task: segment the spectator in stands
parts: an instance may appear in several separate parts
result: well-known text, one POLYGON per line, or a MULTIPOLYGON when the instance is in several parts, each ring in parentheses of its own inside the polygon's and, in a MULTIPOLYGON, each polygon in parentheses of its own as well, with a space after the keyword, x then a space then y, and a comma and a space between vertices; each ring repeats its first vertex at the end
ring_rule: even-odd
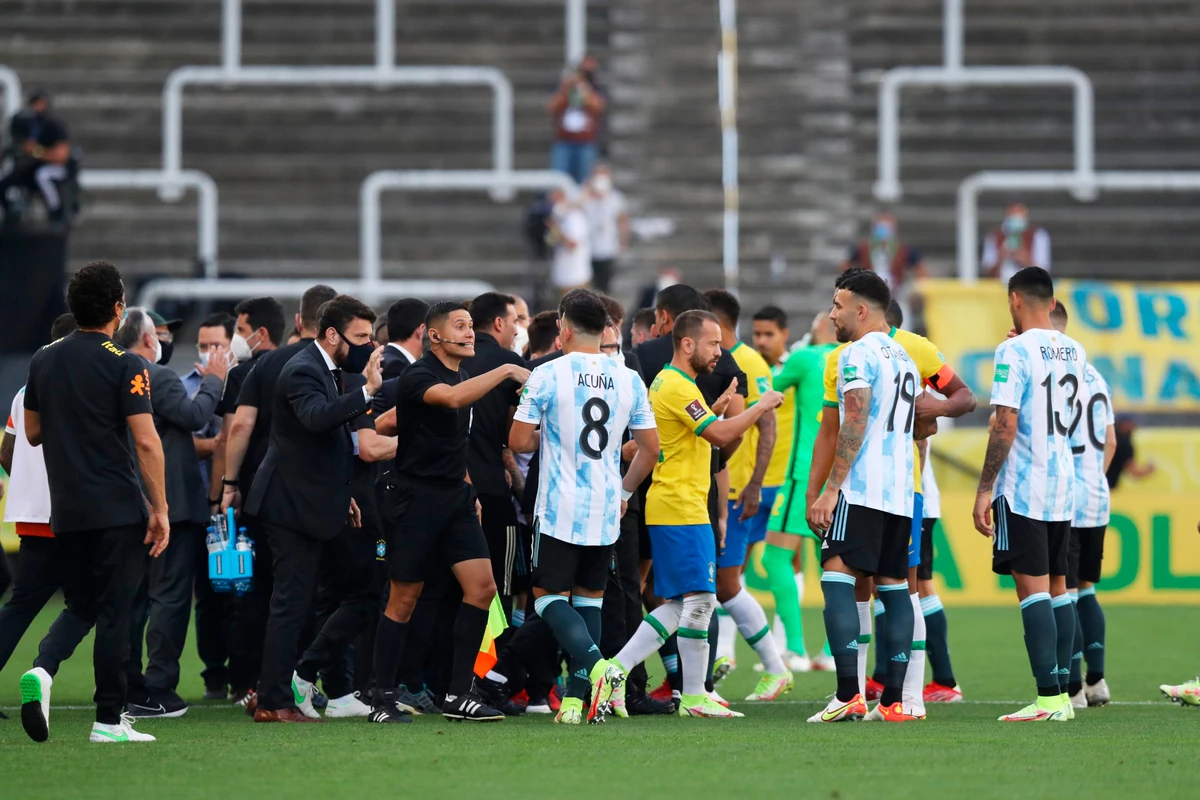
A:
POLYGON ((642 308, 633 317, 630 332, 630 348, 636 347, 648 339, 654 338, 655 314, 654 308, 642 308))
POLYGON ((551 168, 568 174, 581 185, 590 173, 598 153, 598 141, 606 108, 606 100, 596 80, 597 62, 592 56, 586 56, 578 67, 565 73, 557 90, 546 105, 555 126, 555 138, 551 154, 551 168))
POLYGON ((526 359, 530 361, 540 358, 560 348, 558 338, 559 332, 558 323, 560 318, 557 310, 541 312, 533 317, 530 324, 528 351, 525 355, 526 359))
POLYGON ((4 206, 6 220, 18 219, 24 202, 11 202, 7 197, 10 187, 17 187, 28 193, 35 192, 41 197, 49 218, 53 222, 65 221, 68 212, 75 211, 63 196, 62 187, 75 178, 79 166, 73 161, 66 125, 49 114, 50 105, 49 96, 44 92, 38 91, 31 94, 27 107, 13 117, 9 129, 13 151, 12 169, 0 179, 0 201, 4 206))
POLYGON ((561 189, 556 189, 552 194, 553 212, 547 223, 548 236, 555 249, 551 273, 551 282, 561 295, 573 288, 587 287, 593 279, 588 218, 582 208, 561 189))
POLYGON ((629 218, 624 195, 613 186, 611 170, 607 164, 598 164, 588 181, 583 194, 583 204, 589 223, 594 288, 603 293, 609 293, 617 259, 627 250, 629 238, 629 218))
POLYGON ((1008 280, 1020 269, 1031 266, 1037 266, 1049 271, 1051 267, 1051 246, 1049 233, 1043 227, 1030 223, 1028 209, 1024 204, 1016 203, 1008 208, 1001 226, 990 231, 984 242, 980 266, 990 277, 997 278, 1007 285, 1008 280))
POLYGON ((15 113, 9 122, 9 145, 17 152, 32 156, 33 149, 37 144, 43 127, 50 111, 50 98, 48 93, 42 90, 35 90, 28 97, 26 107, 15 113))
POLYGON ((913 277, 925 277, 927 272, 919 251, 900 239, 895 218, 892 214, 884 212, 877 215, 874 219, 868 236, 852 246, 840 268, 844 272, 854 266, 872 269, 886 281, 894 296, 909 285, 913 277))
POLYGON ((529 327, 531 323, 528 304, 523 298, 514 295, 516 314, 516 332, 511 349, 517 354, 523 356, 528 346, 529 338, 529 327))

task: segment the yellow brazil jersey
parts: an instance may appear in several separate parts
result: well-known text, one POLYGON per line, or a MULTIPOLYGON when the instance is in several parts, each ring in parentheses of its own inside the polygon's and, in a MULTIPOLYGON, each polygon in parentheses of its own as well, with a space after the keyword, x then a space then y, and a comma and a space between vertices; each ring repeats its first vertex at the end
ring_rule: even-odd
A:
POLYGON ((668 365, 655 378, 648 392, 658 430, 660 446, 659 458, 654 468, 645 506, 646 524, 651 525, 709 525, 708 497, 711 480, 712 447, 700 434, 718 419, 709 408, 694 380, 675 367, 668 365))
MULTIPOLYGON (((771 371, 765 360, 757 351, 739 341, 730 351, 738 366, 747 376, 747 393, 746 408, 753 406, 772 385, 771 371)), ((748 484, 753 472, 757 452, 759 435, 756 424, 746 432, 740 445, 729 460, 730 488, 730 499, 736 499, 744 487, 748 484)), ((764 480, 765 486, 778 485, 769 483, 764 480)))
MULTIPOLYGON (((945 362, 944 356, 932 342, 922 336, 892 327, 889 334, 906 352, 913 361, 924 383, 936 389, 941 389, 945 387, 954 373, 945 362)), ((840 354, 848 343, 843 343, 833 350, 827 360, 824 375, 824 406, 837 408, 838 404, 837 391, 837 366, 840 354)), ((918 493, 922 492, 920 461, 918 456, 914 461, 914 491, 918 493)))
MULTIPOLYGON (((794 391, 785 391, 783 404, 775 410, 777 436, 775 445, 764 480, 764 487, 777 487, 782 485, 787 477, 791 454, 794 444, 796 404, 794 391)), ((781 371, 784 361, 783 359, 771 369, 773 380, 781 371)))

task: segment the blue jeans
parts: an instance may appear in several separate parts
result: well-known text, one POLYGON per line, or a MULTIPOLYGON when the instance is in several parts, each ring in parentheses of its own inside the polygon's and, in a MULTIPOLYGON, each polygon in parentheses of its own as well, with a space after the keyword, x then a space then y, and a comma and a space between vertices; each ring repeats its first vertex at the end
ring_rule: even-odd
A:
POLYGON ((597 145, 592 143, 556 142, 552 145, 551 158, 551 169, 563 172, 569 175, 578 183, 582 184, 590 174, 597 157, 597 145))

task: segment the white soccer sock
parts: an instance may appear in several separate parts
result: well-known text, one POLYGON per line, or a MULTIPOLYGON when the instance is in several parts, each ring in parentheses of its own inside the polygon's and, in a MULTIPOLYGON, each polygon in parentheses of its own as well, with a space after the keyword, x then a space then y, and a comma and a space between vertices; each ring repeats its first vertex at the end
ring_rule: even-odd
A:
POLYGON ((858 640, 858 679, 860 691, 865 697, 868 656, 872 635, 872 628, 873 618, 871 601, 856 602, 860 628, 860 634, 858 640))
POLYGON ((707 675, 709 650, 708 631, 711 616, 716 605, 715 593, 704 593, 685 597, 682 602, 677 639, 680 653, 682 684, 682 695, 705 695, 705 682, 707 675))
POLYGON ((678 600, 671 600, 664 603, 649 614, 638 627, 634 634, 614 659, 622 666, 627 672, 650 657, 678 629, 682 610, 682 602, 678 600))
POLYGON ((738 630, 761 658, 766 674, 781 675, 786 669, 775 641, 769 634, 766 616, 761 606, 749 592, 744 589, 734 597, 724 603, 724 607, 729 616, 736 624, 738 630))
POLYGON ((775 641, 778 648, 782 651, 787 649, 787 645, 786 630, 781 617, 776 614, 773 621, 771 632, 772 637, 775 641))
POLYGON ((914 611, 914 627, 912 647, 910 653, 910 659, 904 682, 903 701, 910 710, 915 709, 923 711, 924 707, 923 695, 926 655, 925 649, 926 631, 924 616, 922 612, 919 594, 913 593, 910 598, 914 611))
POLYGON ((717 608, 718 626, 717 658, 724 657, 735 660, 737 629, 734 622, 728 614, 727 609, 717 608))

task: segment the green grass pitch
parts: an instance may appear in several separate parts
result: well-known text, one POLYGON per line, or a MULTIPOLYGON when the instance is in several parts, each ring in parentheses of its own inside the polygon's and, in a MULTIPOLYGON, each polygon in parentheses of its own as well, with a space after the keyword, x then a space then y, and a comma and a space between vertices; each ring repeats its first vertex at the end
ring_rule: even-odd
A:
MULTIPOLYGON (((798 675, 795 689, 774 705, 736 704, 747 716, 739 721, 662 718, 611 719, 604 726, 563 728, 544 716, 527 716, 492 725, 463 725, 425 716, 406 726, 371 726, 363 720, 339 720, 311 726, 257 726, 225 703, 198 703, 181 719, 140 722, 139 728, 160 737, 148 745, 89 745, 91 676, 90 639, 63 669, 54 687, 50 742, 39 746, 26 738, 16 717, 19 675, 30 665, 38 638, 58 608, 44 611, 0 677, 0 707, 15 718, 0 724, 0 798, 102 798, 379 797, 562 798, 617 797, 958 798, 1179 798, 1200 796, 1194 773, 1200 739, 1200 712, 1171 705, 1159 696, 1157 685, 1185 681, 1200 671, 1200 649, 1186 632, 1200 627, 1200 608, 1126 607, 1108 609, 1108 678, 1116 703, 1106 708, 1081 711, 1073 723, 1002 725, 995 718, 1032 700, 1033 692, 1016 609, 948 609, 952 657, 969 702, 953 706, 931 705, 926 722, 897 726, 878 724, 808 725, 805 720, 833 689, 830 674, 798 675)), ((738 669, 718 688, 728 699, 741 699, 754 685, 753 656, 742 642, 738 669)), ((198 661, 189 643, 180 691, 187 700, 202 694, 198 661)), ((809 642, 815 646, 822 630, 819 612, 805 613, 809 642)))

